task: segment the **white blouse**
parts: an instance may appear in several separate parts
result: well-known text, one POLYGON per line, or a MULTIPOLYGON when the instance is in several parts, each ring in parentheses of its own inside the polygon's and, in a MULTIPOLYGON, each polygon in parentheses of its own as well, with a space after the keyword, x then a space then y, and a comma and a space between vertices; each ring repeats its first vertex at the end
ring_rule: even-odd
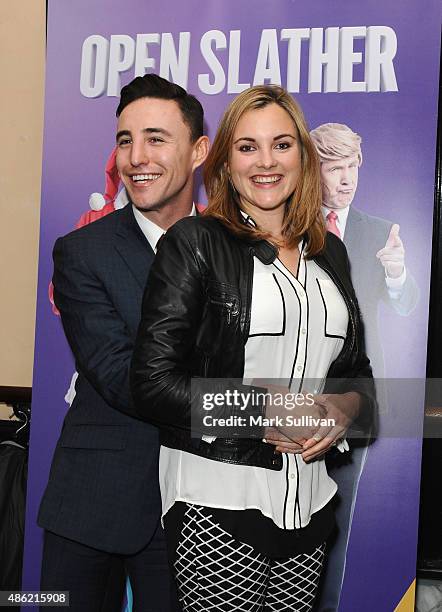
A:
MULTIPOLYGON (((254 266, 250 332, 245 348, 244 384, 250 384, 253 379, 285 379, 292 392, 322 393, 329 367, 341 351, 347 333, 348 313, 343 297, 329 275, 313 261, 304 259, 303 247, 299 246, 301 254, 297 278, 277 259, 267 266, 254 257, 254 266)), ((163 517, 177 500, 209 507, 237 510, 257 509, 281 528, 292 529, 306 526, 310 521, 311 515, 324 507, 336 492, 337 486, 327 473, 324 458, 307 463, 298 455, 283 453, 283 470, 276 471, 259 467, 230 464, 209 459, 180 450, 160 447, 160 481, 163 517)))

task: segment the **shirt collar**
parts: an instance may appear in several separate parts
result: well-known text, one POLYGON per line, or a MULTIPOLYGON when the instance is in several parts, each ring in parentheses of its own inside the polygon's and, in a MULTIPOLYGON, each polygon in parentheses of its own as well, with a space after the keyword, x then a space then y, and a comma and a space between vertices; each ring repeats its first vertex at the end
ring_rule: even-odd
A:
POLYGON ((243 218, 245 223, 251 225, 251 226, 256 228, 257 226, 256 222, 255 222, 251 216, 246 213, 241 209, 240 208, 240 212, 243 218))
MULTIPOLYGON (((155 254, 156 252, 156 247, 159 240, 165 233, 165 230, 147 218, 133 205, 132 206, 133 211, 136 220, 141 230, 148 241, 155 254)), ((189 216, 196 216, 196 208, 193 202, 191 211, 189 216)))

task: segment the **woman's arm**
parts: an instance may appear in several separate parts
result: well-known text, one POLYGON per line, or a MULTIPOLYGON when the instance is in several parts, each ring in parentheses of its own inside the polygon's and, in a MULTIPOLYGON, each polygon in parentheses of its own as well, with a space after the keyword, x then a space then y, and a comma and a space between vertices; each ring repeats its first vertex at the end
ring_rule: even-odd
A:
POLYGON ((158 425, 174 423, 177 427, 182 423, 190 420, 190 377, 184 366, 194 349, 196 334, 201 317, 204 301, 202 274, 192 248, 186 235, 178 226, 174 226, 165 235, 151 268, 143 299, 141 318, 131 364, 131 388, 136 409, 140 417, 158 425))
MULTIPOLYGON (((192 221, 186 219, 173 226, 165 235, 151 268, 143 300, 141 318, 131 365, 131 387, 136 409, 140 418, 161 427, 173 427, 211 435, 224 434, 228 437, 262 437, 261 427, 257 427, 252 431, 230 429, 215 433, 211 428, 204 428, 203 416, 208 414, 204 399, 208 392, 212 395, 235 391, 240 393, 263 392, 262 388, 242 385, 242 380, 222 380, 222 372, 217 373, 219 379, 205 379, 202 364, 209 356, 197 349, 197 344, 203 318, 207 313, 206 277, 214 275, 196 254, 199 247, 191 243, 182 223, 192 221)), ((225 418, 233 414, 262 416, 264 412, 264 402, 258 399, 253 405, 249 402, 246 413, 238 405, 217 405, 209 412, 212 417, 225 418)))

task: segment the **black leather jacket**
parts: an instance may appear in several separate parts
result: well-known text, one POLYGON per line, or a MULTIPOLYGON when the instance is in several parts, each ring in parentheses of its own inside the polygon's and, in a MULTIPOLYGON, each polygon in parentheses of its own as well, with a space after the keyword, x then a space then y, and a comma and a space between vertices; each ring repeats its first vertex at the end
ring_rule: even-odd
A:
MULTIPOLYGON (((201 216, 181 220, 166 233, 151 269, 143 300, 142 313, 131 369, 132 391, 139 417, 158 426, 161 431, 161 443, 166 446, 181 449, 215 460, 258 466, 277 470, 282 468, 282 459, 273 446, 256 439, 242 438, 224 439, 218 438, 212 443, 191 437, 191 379, 197 377, 242 379, 244 370, 244 348, 248 337, 250 321, 254 255, 267 265, 278 256, 275 247, 266 241, 250 242, 237 238, 219 221, 210 217, 201 216)), ((361 319, 350 277, 349 263, 343 242, 328 232, 324 252, 314 257, 315 262, 331 276, 344 298, 349 314, 347 335, 342 351, 330 367, 324 392, 343 392, 355 389, 362 394, 361 410, 357 421, 360 428, 369 430, 375 410, 374 389, 369 361, 365 353, 361 319)), ((262 413, 263 407, 256 406, 255 410, 262 413)))

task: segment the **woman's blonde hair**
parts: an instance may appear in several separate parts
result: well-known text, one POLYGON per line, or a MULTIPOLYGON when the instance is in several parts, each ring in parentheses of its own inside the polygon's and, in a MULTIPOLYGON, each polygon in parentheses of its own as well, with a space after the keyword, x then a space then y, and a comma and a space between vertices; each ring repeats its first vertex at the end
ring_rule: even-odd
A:
POLYGON ((251 110, 260 109, 271 104, 277 104, 289 114, 296 128, 301 152, 301 172, 293 194, 287 199, 282 230, 282 235, 288 247, 294 247, 303 236, 307 237, 307 253, 311 258, 323 249, 325 238, 325 226, 321 210, 322 202, 319 160, 316 149, 311 140, 304 116, 300 107, 290 94, 281 87, 273 85, 263 85, 247 89, 234 99, 226 110, 218 128, 215 138, 204 167, 204 181, 208 199, 208 205, 205 214, 218 218, 235 234, 242 238, 250 240, 271 239, 270 234, 248 224, 245 224, 241 215, 239 195, 229 179, 228 167, 235 129, 243 114, 251 110))

